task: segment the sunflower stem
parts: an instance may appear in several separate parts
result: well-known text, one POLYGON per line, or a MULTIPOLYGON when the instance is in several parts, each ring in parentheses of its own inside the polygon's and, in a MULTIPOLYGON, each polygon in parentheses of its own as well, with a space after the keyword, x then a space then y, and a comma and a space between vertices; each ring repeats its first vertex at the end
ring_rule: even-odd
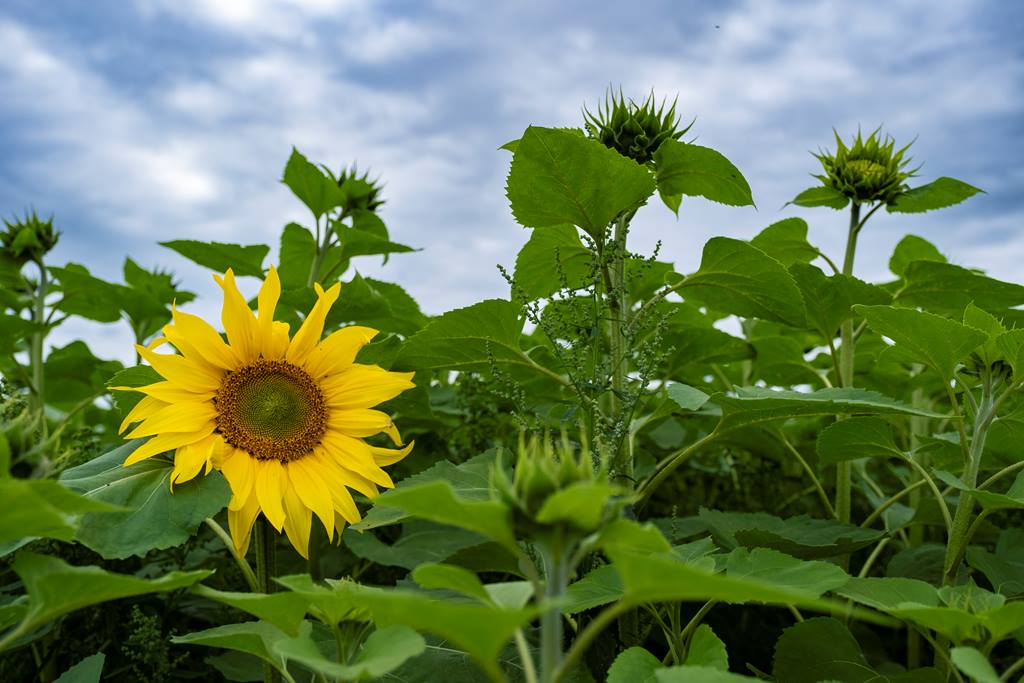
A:
POLYGON ((47 435, 47 424, 45 414, 44 368, 44 342, 47 335, 45 315, 45 302, 49 289, 48 272, 41 258, 37 263, 40 274, 39 284, 34 297, 33 314, 32 320, 36 327, 32 335, 29 352, 32 375, 32 390, 35 406, 38 411, 41 424, 43 440, 47 435))
MULTIPOLYGON (((276 574, 276 532, 265 518, 261 517, 256 520, 255 534, 257 565, 257 581, 260 592, 267 594, 272 593, 274 588, 273 579, 276 574)), ((275 668, 268 663, 263 662, 263 677, 264 683, 281 683, 281 677, 275 668)))
POLYGON ((204 522, 218 537, 225 545, 235 560, 251 592, 260 592, 260 586, 257 577, 245 557, 240 554, 230 536, 213 518, 206 518, 204 522))
MULTIPOLYGON (((835 501, 834 507, 839 522, 849 523, 851 516, 852 471, 850 462, 839 462, 837 466, 835 501)), ((841 324, 840 364, 840 385, 845 388, 853 387, 855 339, 852 317, 841 324)), ((860 219, 860 203, 853 201, 851 207, 850 219, 846 249, 842 273, 852 277, 858 234, 863 225, 860 219)))

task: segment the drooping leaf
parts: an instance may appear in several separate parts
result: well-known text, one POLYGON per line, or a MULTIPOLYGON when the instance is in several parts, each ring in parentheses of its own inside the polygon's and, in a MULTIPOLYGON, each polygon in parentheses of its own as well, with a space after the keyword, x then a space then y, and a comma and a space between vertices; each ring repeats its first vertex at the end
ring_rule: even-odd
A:
POLYGON ((700 269, 686 278, 680 289, 684 298, 697 300, 719 311, 745 317, 760 318, 802 327, 805 316, 799 290, 787 270, 777 261, 747 242, 725 237, 714 237, 705 244, 700 269))
POLYGON ((654 155, 658 191, 668 206, 677 212, 681 196, 701 196, 716 202, 733 206, 754 205, 749 185, 738 169, 722 154, 710 148, 670 139, 662 143, 654 155))
POLYGON ((440 562, 446 560, 458 551, 484 543, 487 539, 474 532, 451 528, 451 526, 418 520, 409 520, 404 525, 401 537, 389 546, 372 533, 345 530, 344 543, 356 556, 369 560, 379 565, 404 567, 411 570, 426 562, 440 562))
MULTIPOLYGON (((138 365, 123 369, 114 374, 107 382, 107 387, 140 387, 163 381, 163 377, 148 365, 138 365)), ((144 395, 136 391, 111 390, 111 394, 118 409, 123 417, 127 415, 134 406, 142 399, 144 395)))
POLYGON ((274 650, 286 663, 293 661, 332 680, 355 681, 378 680, 425 650, 426 642, 417 632, 403 625, 393 625, 374 631, 362 644, 352 663, 342 664, 324 655, 312 638, 296 638, 278 641, 274 646, 274 650))
POLYGON ((300 627, 311 601, 310 597, 299 592, 285 591, 268 594, 256 593, 220 591, 203 585, 199 585, 193 588, 193 592, 205 598, 222 603, 243 611, 275 626, 291 636, 299 635, 300 627))
POLYGON ((476 599, 486 604, 491 603, 491 598, 483 584, 476 574, 464 568, 449 564, 433 563, 419 565, 412 573, 413 579, 426 590, 441 589, 451 590, 476 599))
POLYGON ((284 228, 280 236, 279 262, 277 268, 283 291, 306 287, 316 254, 317 248, 316 240, 312 232, 307 228, 295 223, 289 223, 284 228))
POLYGON ((910 262, 904 270, 906 285, 899 294, 898 301, 940 313, 947 313, 959 318, 966 306, 972 303, 984 310, 998 312, 1024 304, 1024 285, 997 280, 968 269, 951 264, 928 260, 910 262))
POLYGON ((337 182, 320 168, 311 162, 294 147, 283 171, 282 182, 309 208, 317 220, 324 214, 344 202, 345 196, 337 182))
POLYGON ((700 667, 705 667, 725 672, 729 670, 729 664, 727 650, 725 645, 707 624, 701 624, 693 633, 685 661, 685 666, 700 667))
POLYGON ((891 300, 891 295, 879 287, 869 284, 851 276, 840 274, 827 276, 815 266, 800 263, 790 266, 789 271, 800 290, 805 304, 807 324, 827 340, 834 339, 842 322, 853 317, 852 305, 857 304, 888 304, 891 300))
POLYGON ((121 510, 121 508, 81 496, 52 480, 31 480, 0 477, 0 500, 4 501, 0 513, 0 545, 26 537, 43 537, 69 541, 73 539, 81 516, 87 513, 108 514, 121 510))
POLYGON ((960 671, 969 676, 978 683, 1002 683, 1002 679, 998 675, 986 656, 973 647, 953 647, 950 652, 950 658, 953 663, 960 671))
POLYGON ((935 370, 945 381, 950 381, 957 363, 989 338, 984 332, 937 315, 912 309, 889 306, 870 306, 856 305, 853 310, 865 318, 869 327, 876 332, 893 340, 902 351, 935 370))
POLYGON ((847 583, 849 576, 838 565, 816 560, 802 560, 771 549, 757 548, 750 550, 743 548, 736 548, 726 558, 726 575, 735 578, 751 578, 771 584, 803 591, 818 597, 847 583))
POLYGON ((103 393, 109 378, 124 368, 119 361, 106 361, 96 357, 83 341, 73 341, 65 346, 52 349, 45 361, 43 371, 46 386, 60 389, 48 392, 47 401, 61 410, 71 410, 83 401, 89 402, 103 393))
POLYGON ((653 655, 642 647, 632 647, 625 650, 618 655, 608 671, 607 678, 607 683, 656 683, 655 672, 663 667, 661 660, 653 655))
POLYGON ((702 391, 685 384, 673 383, 668 386, 667 391, 670 398, 685 410, 690 411, 698 410, 708 401, 710 397, 702 391))
POLYGON ((974 195, 983 191, 959 180, 947 177, 940 177, 933 182, 914 188, 900 195, 891 203, 886 205, 886 210, 891 213, 919 213, 943 208, 957 204, 974 195))
MULTIPOLYGON (((229 624, 178 636, 171 636, 171 642, 180 645, 198 645, 232 650, 253 655, 273 666, 290 683, 295 683, 295 679, 288 673, 284 659, 277 649, 277 645, 290 639, 288 635, 268 622, 260 621, 250 621, 241 623, 229 624)), ((299 636, 308 638, 311 628, 310 622, 304 622, 299 636)))
POLYGON ((174 240, 159 243, 163 246, 169 248, 195 263, 218 273, 223 273, 230 268, 236 276, 250 276, 262 278, 264 274, 262 265, 270 247, 260 244, 248 245, 190 240, 174 240))
POLYGON ((213 516, 227 505, 231 489, 222 475, 216 471, 206 475, 200 474, 187 483, 175 485, 173 492, 169 484, 174 462, 167 456, 156 456, 127 467, 123 467, 124 460, 142 443, 136 439, 81 465, 62 472, 60 482, 89 499, 127 508, 125 512, 85 514, 81 520, 76 539, 109 560, 144 554, 150 550, 168 548, 181 544, 191 536, 206 517, 213 516))
POLYGON ((54 683, 99 683, 101 678, 105 660, 105 653, 99 652, 83 659, 79 662, 68 669, 55 680, 54 683))
POLYGON ((824 465, 870 457, 903 457, 903 452, 896 444, 891 425, 883 419, 872 416, 861 416, 838 421, 825 428, 819 435, 817 441, 817 449, 820 464, 824 465))
POLYGON ((122 300, 128 293, 127 288, 102 280, 91 275, 83 265, 68 262, 64 267, 48 267, 49 272, 56 280, 56 288, 63 294, 56 306, 63 312, 96 321, 108 323, 117 321, 121 318, 122 300))
POLYGON ((597 141, 563 130, 530 126, 519 141, 514 154, 506 187, 513 214, 518 222, 526 227, 543 228, 568 224, 576 225, 595 238, 602 236, 607 226, 620 214, 641 205, 655 189, 655 180, 648 170, 597 141))
POLYGON ((771 548, 795 557, 805 559, 822 559, 850 553, 873 544, 884 536, 884 532, 826 519, 817 519, 801 516, 784 519, 765 513, 729 512, 701 509, 699 516, 721 546, 729 550, 740 546, 751 548, 771 548))
POLYGON ((624 590, 621 578, 611 565, 604 565, 591 571, 568 587, 566 599, 562 608, 565 613, 573 614, 621 599, 624 590))
POLYGON ((173 590, 190 586, 214 573, 208 570, 184 572, 175 571, 159 578, 150 580, 108 572, 96 566, 72 566, 57 558, 24 551, 16 556, 12 566, 22 581, 29 598, 29 604, 19 628, 26 633, 63 615, 88 606, 121 598, 173 590))

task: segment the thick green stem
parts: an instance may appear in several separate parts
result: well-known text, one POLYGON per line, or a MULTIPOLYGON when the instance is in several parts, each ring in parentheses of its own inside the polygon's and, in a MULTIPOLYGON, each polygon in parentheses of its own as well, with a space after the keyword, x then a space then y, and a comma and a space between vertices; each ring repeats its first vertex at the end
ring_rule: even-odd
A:
POLYGON ((47 427, 45 415, 44 358, 44 342, 47 335, 45 328, 45 302, 49 286, 48 273, 44 264, 39 262, 40 280, 35 296, 33 311, 33 323, 37 326, 31 338, 30 351, 30 362, 32 374, 32 391, 34 399, 34 406, 39 412, 44 440, 46 436, 47 427))
POLYGON ((318 237, 317 242, 317 251, 313 261, 307 281, 307 287, 312 287, 314 283, 319 281, 320 272, 326 255, 329 249, 332 230, 330 227, 330 218, 325 215, 325 223, 322 242, 319 238, 320 233, 319 226, 319 219, 317 222, 317 233, 318 237))
POLYGON ((541 545, 539 547, 545 570, 545 598, 548 604, 541 616, 541 680, 545 683, 550 683, 555 680, 556 673, 560 667, 563 659, 562 643, 563 629, 560 603, 568 587, 569 571, 568 554, 559 539, 553 546, 541 545))
MULTIPOLYGON (((839 365, 841 386, 845 388, 853 387, 855 348, 853 321, 852 318, 842 322, 841 329, 840 360, 839 365)), ((849 523, 851 516, 851 492, 852 486, 851 465, 849 461, 837 463, 837 476, 834 508, 839 521, 849 523)), ((858 233, 862 225, 860 221, 860 203, 852 202, 848 235, 842 273, 851 277, 853 273, 858 233)))
POLYGON ((230 552, 241 572, 251 592, 261 592, 258 580, 247 560, 237 550, 229 534, 212 518, 206 518, 204 522, 226 546, 230 552))
MULTIPOLYGON (((629 223, 629 214, 624 214, 614 222, 614 247, 612 253, 613 261, 609 270, 608 289, 610 316, 610 351, 612 370, 612 379, 611 414, 617 425, 621 428, 628 425, 628 419, 624 412, 624 403, 622 399, 626 384, 626 345, 624 335, 626 310, 628 311, 628 301, 625 280, 626 247, 629 223)), ((619 483, 630 490, 634 488, 633 473, 633 465, 628 430, 624 430, 625 434, 618 439, 616 451, 614 455, 614 471, 620 479, 619 483)))
POLYGON ((983 383, 983 391, 972 432, 967 467, 961 480, 967 489, 960 492, 957 507, 947 545, 944 565, 945 583, 950 586, 955 579, 970 537, 971 517, 974 506, 974 498, 969 490, 976 488, 978 475, 988 430, 995 415, 995 407, 988 378, 983 383))
MULTIPOLYGON (((269 594, 274 591, 273 579, 276 575, 276 532, 265 518, 259 517, 256 522, 254 530, 257 562, 257 582, 261 593, 269 594)), ((264 683, 281 683, 281 678, 278 672, 269 663, 263 662, 263 675, 264 683)))

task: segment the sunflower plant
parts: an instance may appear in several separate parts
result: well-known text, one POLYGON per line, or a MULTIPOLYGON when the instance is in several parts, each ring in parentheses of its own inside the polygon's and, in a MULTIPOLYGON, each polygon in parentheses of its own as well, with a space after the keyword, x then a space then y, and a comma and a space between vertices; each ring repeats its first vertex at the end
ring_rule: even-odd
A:
POLYGON ((416 250, 391 237, 383 179, 353 165, 319 165, 293 148, 280 178, 309 216, 282 227, 277 245, 167 240, 167 252, 212 272, 222 297, 219 320, 204 320, 172 268, 126 258, 119 282, 97 278, 85 264, 53 262, 63 220, 29 212, 7 217, 0 244, 0 680, 199 680, 524 682, 773 680, 782 683, 888 679, 920 683, 1012 680, 1024 670, 1021 425, 1024 406, 1024 286, 969 269, 921 235, 900 238, 887 264, 857 263, 857 242, 888 228, 878 217, 946 209, 965 215, 986 200, 974 186, 945 176, 922 184, 909 145, 881 132, 857 133, 813 154, 817 185, 798 194, 778 218, 750 239, 716 235, 701 246, 700 266, 685 273, 660 246, 641 254, 631 231, 666 208, 686 223, 691 204, 709 201, 750 212, 755 194, 736 164, 715 148, 683 140, 696 124, 684 101, 627 97, 619 90, 559 128, 531 126, 509 144, 506 192, 511 218, 527 230, 524 246, 498 270, 508 294, 449 311, 425 313, 401 285, 359 274, 359 262, 407 255, 416 250), (73 317, 129 330, 135 363, 104 360, 84 339, 54 347, 54 330, 73 317), (814 245, 819 206, 849 213, 846 252, 832 256, 814 245), (857 276, 887 267, 890 274, 873 283, 857 276))

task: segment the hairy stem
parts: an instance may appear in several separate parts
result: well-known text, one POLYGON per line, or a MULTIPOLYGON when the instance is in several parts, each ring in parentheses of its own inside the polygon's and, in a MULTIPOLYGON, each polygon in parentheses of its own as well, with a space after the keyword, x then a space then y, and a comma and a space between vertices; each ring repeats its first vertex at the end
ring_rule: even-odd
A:
POLYGON ((560 603, 567 589, 569 578, 568 554, 559 539, 553 547, 538 544, 545 570, 545 588, 544 595, 547 605, 541 616, 541 680, 547 683, 554 680, 555 673, 561 665, 563 657, 562 644, 563 629, 560 603))
MULTIPOLYGON (((855 348, 853 321, 852 317, 842 323, 840 332, 841 336, 839 369, 840 373, 840 382, 842 387, 853 387, 855 348)), ((839 521, 849 523, 851 516, 851 495, 852 489, 851 462, 838 462, 835 499, 835 510, 839 521)), ((852 277, 854 265, 858 233, 863 224, 860 220, 860 203, 852 202, 848 235, 842 273, 852 277)))
POLYGON ((212 518, 207 518, 203 521, 218 537, 224 544, 230 552, 241 572, 251 592, 260 592, 260 586, 257 577, 245 557, 240 554, 236 548, 229 534, 212 518))
MULTIPOLYGON (((273 578, 276 574, 276 532, 265 518, 261 517, 257 519, 254 531, 256 536, 257 576, 257 583, 261 592, 267 594, 273 592, 274 588, 273 578)), ((281 678, 277 670, 268 663, 264 662, 263 667, 263 675, 264 683, 281 683, 281 678)))
POLYGON ((38 264, 40 275, 40 281, 34 297, 33 310, 33 322, 37 329, 33 332, 29 351, 32 376, 32 394, 34 398, 34 406, 39 412, 43 437, 44 440, 47 435, 47 423, 45 417, 44 355, 44 342, 47 335, 45 328, 46 321, 45 304, 49 286, 48 273, 44 264, 40 260, 38 264))

